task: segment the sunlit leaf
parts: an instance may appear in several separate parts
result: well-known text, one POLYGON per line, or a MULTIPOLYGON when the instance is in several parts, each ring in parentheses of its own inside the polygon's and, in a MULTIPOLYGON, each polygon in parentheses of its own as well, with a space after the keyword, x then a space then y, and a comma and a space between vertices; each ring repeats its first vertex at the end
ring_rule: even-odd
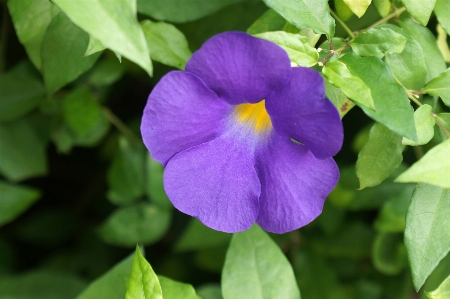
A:
POLYGON ((435 13, 439 22, 447 33, 450 34, 450 16, 448 12, 450 11, 450 2, 447 0, 436 0, 436 4, 434 10, 435 13))
POLYGON ((433 96, 437 96, 441 97, 441 98, 446 105, 450 107, 450 68, 444 72, 440 74, 429 82, 427 83, 423 89, 423 92, 433 96))
POLYGON ((414 115, 416 130, 418 138, 417 141, 415 141, 405 138, 402 140, 402 144, 406 145, 410 145, 414 146, 426 144, 433 138, 434 134, 434 128, 435 122, 434 117, 431 115, 432 111, 432 106, 425 104, 420 107, 415 111, 414 115))
POLYGON ((427 297, 430 299, 446 299, 450 298, 450 277, 449 275, 437 289, 431 292, 426 293, 427 297))
MULTIPOLYGON (((158 275, 158 277, 162 291, 163 297, 165 299, 177 299, 181 298, 186 299, 202 299, 196 294, 195 290, 192 285, 187 284, 176 281, 163 276, 158 275)), ((153 298, 155 297, 150 297, 153 298)))
POLYGON ((364 15, 372 0, 344 0, 344 1, 351 10, 360 18, 364 15))
POLYGON ((428 21, 435 6, 436 2, 436 0, 402 0, 402 1, 406 8, 409 13, 423 25, 427 25, 428 21))
POLYGON ((387 28, 374 28, 362 33, 358 35, 352 43, 351 46, 355 53, 361 56, 375 56, 381 58, 386 54, 400 53, 405 49, 406 39, 403 35, 399 34, 392 30, 387 28))

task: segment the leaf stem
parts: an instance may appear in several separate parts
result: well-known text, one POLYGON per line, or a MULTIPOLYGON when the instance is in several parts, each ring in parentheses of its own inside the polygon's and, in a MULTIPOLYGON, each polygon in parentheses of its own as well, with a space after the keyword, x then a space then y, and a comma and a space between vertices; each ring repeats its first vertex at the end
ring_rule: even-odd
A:
POLYGON ((141 139, 136 136, 133 131, 114 114, 109 108, 105 107, 102 108, 103 112, 105 116, 111 124, 113 124, 132 144, 134 144, 138 145, 142 143, 141 139))
POLYGON ((329 9, 331 14, 336 20, 344 29, 348 34, 350 37, 350 38, 354 39, 355 37, 354 33, 350 30, 350 28, 346 25, 344 21, 342 21, 336 13, 331 9, 329 9))
POLYGON ((400 15, 407 10, 405 9, 407 8, 403 7, 402 8, 394 10, 394 12, 393 12, 387 16, 378 21, 367 28, 360 31, 366 31, 376 27, 387 22, 388 21, 393 18, 396 17, 400 16, 400 15))
POLYGON ((435 118, 435 122, 442 131, 447 137, 448 138, 450 138, 450 132, 442 125, 438 119, 438 115, 433 112, 431 113, 434 118, 435 118))

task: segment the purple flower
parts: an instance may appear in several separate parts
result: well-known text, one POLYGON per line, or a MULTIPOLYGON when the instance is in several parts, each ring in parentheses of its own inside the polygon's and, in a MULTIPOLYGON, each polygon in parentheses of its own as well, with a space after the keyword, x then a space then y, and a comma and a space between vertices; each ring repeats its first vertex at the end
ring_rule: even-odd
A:
POLYGON ((141 127, 144 142, 154 159, 165 165, 164 182, 167 195, 177 209, 198 219, 211 228, 226 232, 238 232, 248 229, 256 222, 266 231, 282 233, 296 229, 309 223, 321 213, 325 199, 338 181, 339 171, 332 157, 340 150, 343 139, 342 123, 335 107, 325 96, 323 80, 318 72, 312 69, 300 67, 291 68, 289 59, 285 51, 275 44, 240 32, 230 32, 217 35, 208 40, 189 60, 185 71, 173 71, 164 76, 151 92, 144 112, 141 127))

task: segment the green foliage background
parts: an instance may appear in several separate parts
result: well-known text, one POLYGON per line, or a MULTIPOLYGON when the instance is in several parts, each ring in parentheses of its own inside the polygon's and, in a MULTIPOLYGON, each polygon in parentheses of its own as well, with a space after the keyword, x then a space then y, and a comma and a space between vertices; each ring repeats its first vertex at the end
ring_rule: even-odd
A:
POLYGON ((450 76, 449 65, 450 0, 189 0, 0 0, 0 299, 120 299, 175 299, 294 298, 315 299, 450 298, 450 76), (276 43, 285 49, 293 63, 321 71, 325 80, 327 95, 343 117, 345 136, 343 149, 336 157, 341 173, 340 181, 327 200, 322 215, 306 227, 283 235, 267 234, 256 226, 244 232, 231 235, 211 230, 196 220, 174 210, 164 191, 162 166, 151 158, 141 141, 139 130, 140 118, 149 92, 162 76, 172 69, 183 69, 190 56, 212 35, 229 30, 239 30, 276 43))

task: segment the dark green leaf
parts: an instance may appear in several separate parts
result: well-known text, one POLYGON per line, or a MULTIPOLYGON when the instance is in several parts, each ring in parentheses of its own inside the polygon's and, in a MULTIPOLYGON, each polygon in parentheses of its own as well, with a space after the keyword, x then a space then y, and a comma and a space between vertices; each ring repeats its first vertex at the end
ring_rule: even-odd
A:
MULTIPOLYGON (((79 27, 100 41, 104 46, 136 63, 140 66, 151 76, 153 70, 148 49, 143 32, 136 18, 136 2, 132 1, 86 0, 82 1, 62 0, 53 0, 54 3, 67 14, 72 21, 79 27)), ((83 55, 87 47, 87 41, 83 50, 83 55)))
POLYGON ((391 9, 391 4, 390 0, 373 0, 374 5, 380 16, 385 17, 388 15, 391 9))
POLYGON ((137 3, 139 12, 147 15, 158 20, 174 22, 183 22, 192 21, 211 14, 230 4, 240 2, 245 0, 216 0, 212 1, 194 0, 187 1, 181 0, 166 0, 162 2, 158 0, 138 0, 137 3))
POLYGON ((448 34, 450 34, 450 16, 448 13, 450 10, 450 2, 447 0, 436 0, 436 4, 434 10, 435 13, 439 22, 448 34))
POLYGON ((134 257, 131 273, 127 288, 126 295, 125 299, 162 299, 163 296, 160 284, 158 278, 150 265, 142 255, 138 247, 136 247, 136 251, 134 257))
POLYGON ((286 19, 290 23, 300 29, 311 28, 315 33, 325 34, 330 38, 334 35, 335 27, 335 22, 329 13, 327 0, 263 0, 266 4, 268 6, 273 9, 286 19))
POLYGON ((359 57, 354 54, 345 54, 341 59, 355 75, 359 76, 362 80, 371 90, 372 97, 375 104, 376 112, 364 107, 361 107, 366 114, 375 120, 385 125, 391 130, 399 135, 415 140, 417 138, 415 128, 413 111, 405 92, 402 87, 398 85, 392 77, 392 75, 386 65, 379 59, 375 57, 359 57))
POLYGON ((428 21, 435 6, 436 2, 436 0, 402 0, 402 1, 406 8, 409 13, 423 25, 427 25, 428 21))
POLYGON ((352 11, 343 0, 334 0, 334 4, 336 12, 341 19, 341 20, 346 21, 351 18, 352 15, 353 17, 353 13, 352 11))
POLYGON ((370 131, 369 140, 359 153, 357 162, 356 163, 356 173, 360 182, 360 189, 376 186, 388 177, 401 163, 403 159, 402 153, 403 149, 402 141, 402 137, 393 132, 383 125, 377 122, 370 131))
POLYGON ((398 182, 417 182, 426 183, 442 187, 443 188, 450 188, 450 161, 449 157, 450 149, 450 139, 449 139, 436 146, 427 152, 420 160, 415 163, 406 171, 399 176, 396 180, 398 182))
POLYGON ((189 48, 188 43, 183 33, 171 24, 160 22, 156 23, 149 20, 143 20, 141 24, 152 59, 167 65, 183 70, 187 62, 192 54, 189 48))
POLYGON ((399 27, 391 24, 386 24, 382 27, 388 28, 406 37, 407 41, 403 52, 399 54, 387 54, 385 60, 386 63, 389 67, 393 74, 406 88, 414 90, 420 90, 425 84, 427 76, 427 67, 424 52, 421 46, 412 35, 407 33, 399 27))
POLYGON ((277 13, 273 9, 269 9, 260 17, 247 29, 247 33, 252 35, 265 32, 272 31, 277 31, 283 29, 284 25, 286 24, 286 20, 277 13))
POLYGON ((1 196, 0 205, 0 226, 13 220, 26 210, 30 206, 40 197, 40 193, 38 190, 22 186, 7 183, 0 180, 0 192, 1 196))
POLYGON ((45 83, 48 93, 53 93, 72 81, 91 67, 99 57, 98 53, 84 58, 84 54, 90 37, 82 30, 75 26, 62 11, 57 16, 55 16, 49 25, 42 42, 42 70, 45 83))
POLYGON ((76 299, 124 299, 126 292, 126 286, 132 269, 134 254, 132 254, 122 261, 114 266, 114 267, 90 284, 81 294, 76 297, 76 299))
POLYGON ((147 245, 158 241, 166 232, 170 223, 171 217, 171 212, 163 209, 159 209, 154 205, 143 203, 127 207, 120 208, 110 215, 106 222, 99 228, 99 234, 106 243, 127 247, 132 247, 138 244, 143 244, 147 245))
POLYGON ((426 293, 427 297, 431 299, 446 299, 450 298, 450 276, 448 276, 440 286, 435 290, 431 292, 426 293))
POLYGON ((162 208, 168 209, 173 207, 172 203, 170 202, 164 189, 163 179, 164 175, 164 167, 158 162, 152 159, 149 153, 146 156, 146 166, 147 164, 146 172, 147 176, 146 185, 146 193, 149 197, 150 201, 154 203, 162 208))
POLYGON ((415 112, 414 115, 416 130, 418 138, 417 141, 414 141, 403 137, 402 144, 405 145, 410 145, 414 146, 426 144, 433 138, 434 134, 434 128, 435 122, 434 117, 431 115, 432 111, 432 106, 425 104, 419 107, 415 112))
POLYGON ((427 83, 423 89, 423 92, 433 96, 437 96, 441 97, 441 98, 446 105, 450 107, 450 68, 440 74, 429 82, 427 83))
POLYGON ((418 184, 414 191, 410 207, 407 214, 405 236, 405 243, 407 248, 412 274, 413 281, 416 291, 420 289, 426 279, 438 264, 441 259, 445 257, 450 250, 450 231, 448 228, 450 225, 450 219, 448 216, 450 212, 450 190, 427 184, 418 184))
POLYGON ((351 73, 345 64, 340 61, 330 61, 323 67, 322 72, 335 87, 341 88, 344 93, 350 98, 355 101, 360 103, 368 108, 375 109, 374 103, 371 94, 371 92, 367 85, 357 76, 351 73))
POLYGON ((222 275, 222 292, 225 299, 252 298, 252 299, 267 298, 283 298, 287 299, 294 298, 300 299, 300 293, 297 287, 293 271, 288 261, 280 249, 262 229, 255 225, 245 232, 234 234, 227 252, 225 264, 222 275))
POLYGON ((390 29, 377 27, 369 30, 358 35, 354 40, 351 45, 352 48, 355 53, 361 56, 375 56, 381 58, 386 54, 400 53, 404 50, 406 43, 406 38, 402 35, 390 29))
POLYGON ((10 180, 17 181, 36 176, 40 176, 47 173, 47 165, 45 151, 46 143, 39 135, 32 123, 28 119, 21 118, 12 122, 0 123, 0 172, 10 180))
POLYGON ((221 289, 219 284, 206 284, 197 288, 197 292, 201 298, 206 299, 223 299, 221 289))
POLYGON ((8 6, 16 31, 18 37, 20 41, 24 46, 30 59, 36 67, 36 68, 41 69, 41 46, 45 32, 53 17, 58 14, 59 10, 54 4, 47 0, 16 0, 12 1, 7 1, 8 6))
POLYGON ((341 119, 345 116, 346 112, 347 113, 356 105, 350 100, 349 100, 341 89, 334 86, 329 82, 327 78, 324 78, 324 80, 326 91, 326 95, 329 100, 334 104, 340 115, 341 119))
POLYGON ((407 256, 405 247, 403 243, 403 238, 402 234, 398 233, 379 233, 375 238, 373 247, 372 252, 372 258, 375 268, 382 273, 386 275, 395 275, 400 273, 404 269, 407 264, 407 256))
POLYGON ((309 44, 309 41, 307 37, 297 34, 289 33, 282 31, 272 31, 254 35, 257 37, 271 41, 277 44, 286 51, 291 61, 299 66, 310 67, 316 64, 319 57, 317 50, 309 44))
MULTIPOLYGON (((196 294, 195 290, 191 285, 175 281, 166 277, 157 275, 158 277, 162 291, 163 297, 165 299, 181 299, 179 298, 188 299, 202 299, 196 294)), ((153 298, 155 297, 150 297, 153 298)))
POLYGON ((111 85, 117 81, 123 76, 125 69, 124 64, 120 63, 117 59, 109 58, 107 59, 103 59, 96 64, 92 69, 90 73, 89 82, 95 85, 101 86, 106 85, 111 85))
POLYGON ((344 0, 344 1, 351 10, 360 18, 364 15, 372 0, 344 0))

